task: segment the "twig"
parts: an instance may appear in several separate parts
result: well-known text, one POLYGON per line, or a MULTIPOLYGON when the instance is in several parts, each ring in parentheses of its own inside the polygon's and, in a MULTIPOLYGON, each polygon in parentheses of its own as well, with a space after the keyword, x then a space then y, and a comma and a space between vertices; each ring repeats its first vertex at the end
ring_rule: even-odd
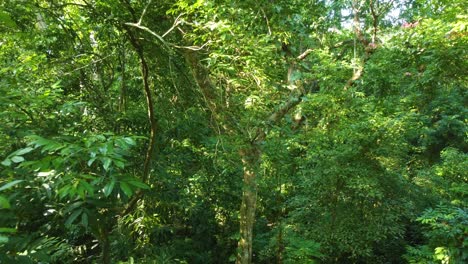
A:
POLYGON ((181 23, 183 22, 178 19, 184 14, 182 12, 175 20, 173 26, 166 31, 162 36, 163 39, 167 34, 168 34, 181 23))
POLYGON ((144 26, 142 26, 138 23, 125 23, 125 25, 132 26, 143 30, 149 33, 154 36, 161 42, 165 45, 167 46, 167 44, 161 36, 150 29, 144 26))
POLYGON ((62 75, 69 75, 74 72, 85 68, 102 61, 115 54, 113 54, 113 53, 109 55, 107 55, 107 56, 97 60, 93 61, 92 62, 81 67, 75 69, 71 71, 65 73, 62 75))
POLYGON ((174 47, 184 49, 188 49, 194 51, 198 51, 204 48, 204 47, 212 42, 210 39, 209 41, 204 44, 201 46, 181 46, 173 45, 174 47))
POLYGON ((149 0, 149 1, 145 7, 143 11, 137 24, 140 25, 146 12, 149 5, 151 4, 152 0, 149 0))
POLYGON ((267 26, 268 30, 268 35, 272 35, 272 33, 269 21, 267 15, 266 17, 266 13, 265 13, 263 8, 261 8, 261 10, 263 14, 266 21, 267 26))

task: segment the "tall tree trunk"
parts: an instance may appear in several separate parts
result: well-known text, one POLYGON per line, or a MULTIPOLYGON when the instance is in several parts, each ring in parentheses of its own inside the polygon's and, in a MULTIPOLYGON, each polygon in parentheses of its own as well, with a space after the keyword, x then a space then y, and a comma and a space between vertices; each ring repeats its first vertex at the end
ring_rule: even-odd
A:
POLYGON ((253 228, 255 220, 255 216, 257 195, 257 190, 256 173, 260 160, 261 152, 259 148, 256 144, 251 144, 249 147, 240 151, 243 165, 243 188, 242 201, 240 211, 240 239, 238 243, 238 247, 237 264, 249 264, 252 262, 253 228))
MULTIPOLYGON (((150 125, 150 134, 148 146, 146 153, 145 160, 143 166, 143 174, 141 178, 142 182, 146 183, 150 180, 151 162, 154 156, 155 148, 156 137, 156 133, 158 128, 153 102, 152 93, 150 85, 149 76, 149 67, 145 57, 143 47, 136 36, 127 27, 127 33, 131 44, 134 48, 140 60, 140 65, 143 82, 143 88, 147 103, 147 110, 148 118, 150 125)), ((128 203, 123 212, 121 216, 125 215, 131 212, 143 195, 142 191, 138 191, 132 198, 128 203)))
POLYGON ((100 232, 100 233, 99 237, 98 237, 101 248, 101 263, 106 264, 111 264, 111 253, 109 237, 109 231, 107 226, 101 226, 100 228, 99 226, 100 232))
MULTIPOLYGON (((252 260, 253 228, 255 220, 257 193, 256 172, 258 171, 261 155, 260 143, 264 141, 266 137, 265 128, 269 126, 277 124, 290 110, 301 102, 302 98, 307 92, 302 89, 296 89, 291 94, 289 100, 280 105, 278 109, 271 114, 266 120, 267 124, 265 127, 259 127, 256 134, 246 147, 239 152, 243 163, 243 187, 242 200, 240 210, 240 238, 238 243, 237 264, 250 264, 252 260)), ((192 71, 193 76, 199 87, 215 120, 222 119, 227 133, 236 133, 234 129, 229 128, 228 115, 222 115, 224 106, 216 92, 216 87, 210 78, 210 72, 199 60, 196 52, 190 51, 185 53, 186 60, 192 71)), ((309 49, 295 59, 299 61, 305 59, 313 50, 309 49)))

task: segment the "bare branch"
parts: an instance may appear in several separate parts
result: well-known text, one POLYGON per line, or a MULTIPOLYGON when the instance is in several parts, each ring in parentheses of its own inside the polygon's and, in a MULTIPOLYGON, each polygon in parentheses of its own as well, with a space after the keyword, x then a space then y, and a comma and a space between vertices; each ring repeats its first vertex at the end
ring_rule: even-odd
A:
POLYGON ((85 65, 72 70, 63 74, 64 76, 69 75, 74 72, 88 67, 93 65, 99 62, 103 61, 109 57, 115 54, 113 53, 111 53, 111 54, 101 58, 97 60, 92 61, 89 63, 85 65))
POLYGON ((185 13, 181 13, 175 20, 171 28, 170 28, 162 35, 162 39, 163 38, 168 34, 175 28, 180 24, 182 23, 182 21, 178 19, 185 13))
POLYGON ((138 28, 143 30, 149 33, 155 37, 161 42, 165 45, 167 46, 167 44, 164 40, 163 37, 156 33, 150 29, 144 26, 142 26, 138 23, 125 23, 125 25, 126 25, 138 28))
POLYGON ((145 7, 143 11, 137 24, 140 25, 147 10, 147 9, 151 3, 152 1, 153 0, 149 0, 149 1, 145 7))
POLYGON ((268 18, 266 15, 266 13, 265 13, 263 8, 261 8, 261 10, 263 14, 266 21, 267 26, 268 30, 268 35, 272 35, 272 32, 268 18))
POLYGON ((352 86, 356 80, 360 78, 362 74, 363 70, 363 67, 359 67, 353 74, 353 75, 347 82, 344 87, 344 90, 346 90, 352 86))
POLYGON ((173 45, 174 47, 184 49, 188 49, 193 51, 197 51, 201 50, 207 45, 211 43, 211 40, 210 40, 201 46, 181 46, 173 45))
POLYGON ((274 124, 280 121, 290 110, 301 102, 303 94, 302 93, 291 97, 287 102, 280 106, 278 110, 273 113, 269 116, 268 121, 272 124, 274 124))
POLYGON ((195 51, 203 49, 204 47, 210 43, 212 42, 210 41, 209 41, 201 46, 179 46, 169 43, 166 42, 163 38, 163 36, 161 36, 150 29, 144 26, 140 25, 136 23, 125 23, 125 25, 126 25, 138 28, 145 31, 149 33, 155 37, 163 44, 168 48, 170 47, 168 46, 172 46, 176 48, 187 49, 195 51))
POLYGON ((306 58, 309 54, 313 52, 313 49, 307 49, 306 51, 301 54, 297 57, 297 60, 302 60, 306 58))

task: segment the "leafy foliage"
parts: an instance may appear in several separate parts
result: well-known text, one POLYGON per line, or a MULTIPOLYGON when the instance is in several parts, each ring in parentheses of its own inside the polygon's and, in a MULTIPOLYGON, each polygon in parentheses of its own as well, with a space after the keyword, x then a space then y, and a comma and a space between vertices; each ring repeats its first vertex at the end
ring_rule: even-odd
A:
POLYGON ((239 1, 209 0, 147 1, 91 0, 87 1, 5 0, 0 5, 0 118, 0 253, 0 263, 250 263, 306 263, 465 263, 467 259, 467 90, 467 8, 464 1, 354 1, 239 1), (245 211, 252 212, 253 240, 243 248, 251 248, 251 256, 241 257, 236 248, 245 244, 245 211), (247 205, 245 197, 254 199, 247 205))

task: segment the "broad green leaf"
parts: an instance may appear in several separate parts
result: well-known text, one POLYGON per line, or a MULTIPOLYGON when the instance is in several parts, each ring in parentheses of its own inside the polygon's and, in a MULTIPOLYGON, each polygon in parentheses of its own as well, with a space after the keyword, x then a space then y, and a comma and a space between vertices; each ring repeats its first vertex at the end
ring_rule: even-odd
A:
POLYGON ((85 189, 83 185, 81 184, 80 183, 76 189, 77 194, 83 199, 85 199, 85 189))
POLYGON ((96 157, 92 157, 94 158, 89 159, 87 163, 88 166, 91 166, 94 162, 96 159, 96 157))
POLYGON ((123 192, 129 197, 131 197, 133 193, 133 192, 129 185, 125 182, 120 182, 120 187, 123 192))
POLYGON ((125 142, 129 145, 135 145, 136 143, 133 139, 129 137, 124 137, 126 138, 123 138, 125 142))
POLYGON ((111 159, 107 157, 102 157, 104 158, 101 158, 102 163, 103 161, 103 167, 107 172, 110 166, 112 161, 111 159))
POLYGON ((25 160, 22 156, 14 156, 10 159, 14 162, 17 163, 21 162, 25 160))
POLYGON ((22 182, 25 180, 15 180, 13 181, 8 183, 0 187, 0 191, 2 191, 12 187, 17 184, 22 182))
POLYGON ((11 164, 11 160, 7 158, 7 159, 4 160, 0 163, 5 166, 10 166, 11 164))
POLYGON ((14 233, 17 231, 15 230, 17 229, 13 228, 0 227, 0 233, 14 233))
POLYGON ((4 244, 8 242, 9 240, 9 238, 5 236, 1 235, 0 236, 0 244, 4 243, 2 244, 4 244))
POLYGON ((84 227, 88 227, 88 220, 89 222, 88 218, 88 214, 84 212, 83 213, 81 217, 81 222, 84 227))
POLYGON ((32 144, 36 145, 34 146, 37 147, 47 145, 53 142, 51 141, 36 135, 32 135, 28 137, 32 139, 31 145, 32 144))
POLYGON ((128 183, 136 187, 143 189, 150 189, 150 187, 146 184, 140 181, 133 180, 129 180, 131 181, 128 181, 128 183))
POLYGON ((15 155, 20 156, 28 153, 32 151, 34 149, 30 147, 27 147, 27 148, 16 150, 18 151, 13 152, 12 156, 13 155, 15 155))
POLYGON ((82 185, 83 187, 87 192, 89 196, 92 196, 94 194, 94 190, 93 186, 86 181, 85 180, 81 180, 80 183, 81 187, 82 185))
POLYGON ((84 204, 84 202, 82 201, 78 201, 69 206, 65 209, 65 212, 70 212, 78 208, 84 204))
POLYGON ((123 168, 122 169, 125 167, 125 163, 123 161, 119 160, 115 159, 117 160, 114 160, 114 164, 119 168, 123 168))
POLYGON ((70 216, 65 223, 66 226, 70 226, 82 212, 84 210, 80 208, 80 209, 75 210, 70 216))
POLYGON ((104 189, 104 194, 106 197, 110 195, 112 193, 115 183, 115 179, 111 179, 111 181, 105 185, 103 191, 104 189))
POLYGON ((73 187, 69 185, 65 185, 65 186, 59 189, 58 191, 59 197, 63 199, 64 197, 69 196, 71 188, 73 187))

